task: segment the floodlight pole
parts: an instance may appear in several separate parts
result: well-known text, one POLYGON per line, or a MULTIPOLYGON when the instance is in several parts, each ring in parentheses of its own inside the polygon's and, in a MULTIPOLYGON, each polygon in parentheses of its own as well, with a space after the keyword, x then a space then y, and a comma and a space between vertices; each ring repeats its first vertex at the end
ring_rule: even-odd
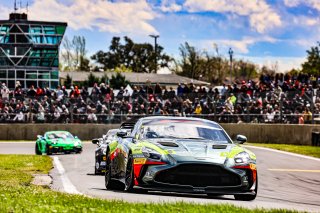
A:
POLYGON ((229 49, 230 63, 230 86, 232 83, 232 68, 233 56, 233 52, 232 48, 229 49))
POLYGON ((157 73, 157 39, 161 36, 157 35, 148 35, 153 38, 154 38, 155 43, 154 44, 154 48, 155 50, 154 49, 155 53, 155 73, 157 73))

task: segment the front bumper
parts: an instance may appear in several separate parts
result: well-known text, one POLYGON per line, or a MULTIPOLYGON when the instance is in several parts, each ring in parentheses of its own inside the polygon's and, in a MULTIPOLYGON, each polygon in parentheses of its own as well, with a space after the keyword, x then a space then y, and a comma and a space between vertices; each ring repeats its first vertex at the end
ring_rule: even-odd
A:
POLYGON ((80 146, 64 146, 54 145, 50 145, 48 146, 49 152, 54 153, 72 152, 81 153, 82 151, 82 147, 80 146))
POLYGON ((98 163, 99 165, 98 170, 102 171, 100 172, 105 172, 106 168, 106 156, 102 156, 101 159, 100 163, 98 163))
POLYGON ((139 176, 135 177, 135 188, 141 188, 149 190, 187 193, 204 194, 222 194, 227 195, 244 194, 248 194, 252 195, 256 194, 255 189, 255 184, 252 180, 250 171, 243 169, 239 169, 227 168, 222 165, 208 164, 204 163, 198 164, 200 163, 181 163, 183 164, 171 165, 166 164, 164 165, 143 165, 140 172, 139 176))
POLYGON ((228 195, 254 195, 257 193, 253 190, 249 191, 248 190, 244 190, 240 188, 219 188, 221 189, 208 187, 202 188, 200 188, 188 186, 175 186, 164 184, 147 184, 149 185, 144 185, 134 186, 134 188, 138 189, 142 189, 151 191, 172 192, 181 193, 202 194, 207 194, 228 195))

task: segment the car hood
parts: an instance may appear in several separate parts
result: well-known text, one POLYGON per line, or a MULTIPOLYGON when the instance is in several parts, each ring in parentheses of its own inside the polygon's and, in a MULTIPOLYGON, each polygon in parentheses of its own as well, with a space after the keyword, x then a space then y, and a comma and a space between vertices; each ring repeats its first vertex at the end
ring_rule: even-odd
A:
POLYGON ((251 152, 243 148, 236 144, 220 144, 216 142, 212 141, 188 139, 159 139, 157 140, 153 140, 147 141, 158 147, 162 152, 162 154, 168 154, 172 156, 178 163, 184 162, 204 162, 220 164, 224 164, 227 158, 234 158, 234 156, 244 151, 248 152, 248 153, 252 159, 255 159, 255 155, 251 152))

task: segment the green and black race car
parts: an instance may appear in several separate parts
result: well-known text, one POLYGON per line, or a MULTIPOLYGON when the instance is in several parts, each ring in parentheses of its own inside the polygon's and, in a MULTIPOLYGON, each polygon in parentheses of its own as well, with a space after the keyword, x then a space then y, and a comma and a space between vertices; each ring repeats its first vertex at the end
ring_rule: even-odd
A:
POLYGON ((46 153, 44 154, 50 155, 54 153, 71 153, 69 152, 81 153, 82 151, 82 143, 80 139, 76 136, 74 136, 70 133, 66 131, 49 131, 44 134, 44 136, 38 135, 38 138, 35 145, 35 150, 36 154, 40 155, 46 153))
POLYGON ((220 125, 214 122, 202 119, 194 118, 168 117, 146 117, 138 120, 134 127, 130 136, 125 136, 109 143, 107 149, 106 154, 107 158, 106 162, 105 183, 107 189, 123 189, 126 191, 143 190, 180 192, 191 193, 198 193, 210 195, 234 195, 235 199, 240 200, 253 200, 257 197, 258 181, 256 162, 256 157, 254 153, 238 145, 247 141, 246 137, 241 135, 237 135, 237 141, 233 142, 220 125))
POLYGON ((97 138, 92 140, 92 143, 97 145, 97 147, 95 151, 95 175, 104 175, 105 171, 106 163, 106 153, 108 145, 111 141, 116 140, 117 140, 118 135, 126 136, 127 135, 131 132, 133 127, 134 127, 135 122, 133 121, 129 121, 131 122, 126 122, 122 123, 119 129, 110 129, 107 133, 107 134, 102 136, 102 138, 97 138))

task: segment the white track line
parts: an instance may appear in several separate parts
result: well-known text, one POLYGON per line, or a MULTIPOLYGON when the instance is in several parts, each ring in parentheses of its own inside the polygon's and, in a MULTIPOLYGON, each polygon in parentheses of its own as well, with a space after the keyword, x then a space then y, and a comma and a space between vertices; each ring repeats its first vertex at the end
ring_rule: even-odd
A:
POLYGON ((60 161, 58 157, 56 156, 53 157, 54 161, 54 165, 55 164, 58 171, 60 175, 63 187, 65 192, 72 194, 81 194, 71 182, 67 176, 65 172, 65 170, 60 161))
POLYGON ((253 146, 247 145, 243 145, 244 147, 258 149, 274 152, 275 152, 288 155, 302 158, 306 159, 311 160, 319 161, 320 163, 320 158, 312 157, 304 155, 292 153, 284 151, 282 151, 274 149, 262 147, 253 146))

